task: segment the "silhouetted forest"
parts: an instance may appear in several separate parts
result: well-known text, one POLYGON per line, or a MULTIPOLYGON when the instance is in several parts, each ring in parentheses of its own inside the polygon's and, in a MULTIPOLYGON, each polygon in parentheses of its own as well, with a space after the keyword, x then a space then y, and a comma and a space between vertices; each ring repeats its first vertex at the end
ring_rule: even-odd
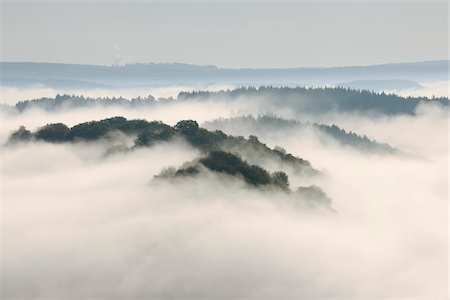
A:
POLYGON ((32 132, 22 126, 10 135, 9 143, 28 141, 32 140, 56 143, 62 143, 82 141, 86 142, 93 141, 113 139, 114 134, 118 132, 135 137, 134 145, 130 150, 140 147, 148 147, 158 143, 177 138, 185 139, 189 144, 205 153, 221 150, 236 153, 255 164, 263 164, 268 160, 277 162, 281 165, 288 165, 299 174, 312 175, 319 174, 308 161, 294 156, 279 147, 272 149, 258 140, 257 136, 251 136, 247 139, 241 136, 226 135, 221 131, 209 131, 200 127, 196 121, 190 120, 182 120, 173 127, 157 121, 149 122, 145 120, 128 120, 122 117, 115 117, 102 120, 87 122, 70 127, 60 123, 48 124, 32 132))
POLYGON ((308 88, 302 87, 291 88, 289 87, 262 87, 256 88, 250 87, 216 92, 209 91, 181 92, 178 96, 177 100, 182 101, 197 100, 216 100, 227 99, 231 101, 243 100, 248 101, 257 101, 261 104, 277 107, 289 108, 300 113, 314 114, 336 112, 363 113, 376 113, 389 115, 404 114, 414 114, 416 109, 419 104, 432 103, 444 106, 449 106, 449 99, 445 97, 436 98, 418 97, 409 97, 405 98, 394 94, 377 93, 364 90, 357 90, 341 87, 308 88))
POLYGON ((212 171, 235 176, 241 176, 246 183, 256 186, 259 186, 271 184, 275 184, 280 187, 287 188, 289 185, 287 176, 283 171, 284 177, 279 172, 276 178, 282 178, 285 180, 272 180, 271 176, 268 171, 256 165, 251 165, 239 156, 228 152, 220 151, 210 151, 207 156, 203 157, 189 166, 184 166, 172 172, 168 170, 163 173, 163 177, 171 177, 188 176, 197 174, 200 172, 199 168, 199 164, 212 171))
POLYGON ((356 90, 340 87, 333 88, 277 87, 246 87, 230 90, 225 90, 217 92, 205 91, 181 92, 176 99, 166 98, 161 98, 157 100, 152 96, 134 98, 130 100, 122 97, 104 98, 94 98, 72 95, 58 95, 54 98, 44 98, 20 101, 14 106, 17 111, 21 112, 31 108, 37 108, 49 111, 55 111, 63 109, 80 108, 99 106, 117 106, 129 108, 153 107, 155 104, 162 105, 176 101, 182 102, 197 101, 225 101, 229 102, 244 101, 243 103, 253 103, 269 109, 282 107, 286 109, 290 109, 298 113, 309 114, 319 114, 337 112, 362 113, 374 113, 390 115, 401 114, 414 114, 418 104, 434 104, 444 106, 449 106, 449 98, 442 97, 438 98, 414 97, 404 98, 394 94, 376 93, 363 90, 356 90))
POLYGON ((107 107, 111 107, 113 106, 129 108, 134 107, 148 107, 157 103, 154 97, 150 95, 146 97, 139 97, 131 99, 130 100, 122 97, 114 97, 110 98, 108 97, 100 98, 85 97, 81 95, 56 95, 55 98, 50 98, 46 97, 37 99, 20 101, 13 106, 17 111, 21 112, 31 108, 36 108, 48 111, 56 111, 64 109, 85 108, 102 106, 107 107))

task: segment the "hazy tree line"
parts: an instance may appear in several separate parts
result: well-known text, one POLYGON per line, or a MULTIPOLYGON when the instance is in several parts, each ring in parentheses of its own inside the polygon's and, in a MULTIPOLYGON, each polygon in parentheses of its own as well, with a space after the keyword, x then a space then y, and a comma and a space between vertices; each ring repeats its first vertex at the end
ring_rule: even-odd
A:
POLYGON ((95 98, 89 97, 85 97, 81 95, 58 95, 53 98, 46 97, 38 99, 20 101, 13 106, 20 112, 30 108, 39 108, 48 111, 52 111, 61 109, 82 108, 101 106, 106 106, 137 107, 144 107, 156 104, 156 100, 153 96, 149 95, 146 97, 140 97, 129 99, 124 98, 120 96, 111 98, 107 97, 99 97, 95 98))
MULTIPOLYGON (((156 104, 172 103, 174 101, 190 101, 194 100, 201 101, 211 100, 226 101, 255 101, 259 104, 280 107, 289 108, 300 113, 354 112, 372 112, 389 115, 398 114, 414 114, 416 107, 422 103, 432 103, 444 106, 449 106, 449 99, 444 97, 437 98, 417 97, 410 97, 406 98, 393 94, 378 93, 362 90, 356 90, 340 87, 329 88, 281 87, 246 87, 215 92, 207 91, 181 92, 176 99, 168 98, 161 98, 157 100, 152 96, 127 99, 122 97, 104 98, 94 98, 72 95, 58 95, 54 98, 44 98, 20 101, 14 106, 15 110, 21 112, 31 108, 37 108, 50 111, 69 108, 79 108, 95 106, 151 107, 156 104)), ((8 107, 2 107, 4 111, 8 107)))
POLYGON ((372 112, 390 115, 401 114, 414 114, 417 106, 422 103, 432 103, 445 106, 449 106, 449 99, 445 97, 434 98, 420 97, 402 97, 394 94, 378 93, 365 90, 358 90, 342 87, 326 87, 318 88, 298 87, 294 88, 288 87, 263 87, 258 88, 252 87, 245 87, 232 90, 220 91, 205 91, 181 92, 178 96, 177 100, 200 100, 223 99, 237 100, 242 99, 257 99, 271 105, 292 109, 302 113, 352 112, 372 112))

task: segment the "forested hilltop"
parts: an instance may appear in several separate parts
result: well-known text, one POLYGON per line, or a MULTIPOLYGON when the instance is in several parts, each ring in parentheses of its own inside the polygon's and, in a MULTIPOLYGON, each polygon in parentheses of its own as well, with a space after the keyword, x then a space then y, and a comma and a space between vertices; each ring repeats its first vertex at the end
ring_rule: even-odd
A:
MULTIPOLYGON (((322 174, 312 167, 309 161, 292 155, 280 147, 270 148, 255 136, 245 137, 227 135, 220 131, 209 131, 200 127, 196 121, 190 120, 182 120, 173 127, 157 121, 150 122, 143 120, 128 120, 122 117, 114 117, 103 120, 87 122, 70 127, 62 123, 48 124, 32 132, 23 127, 11 133, 8 144, 13 145, 19 143, 35 141, 54 143, 94 142, 101 141, 105 142, 112 141, 116 138, 118 133, 134 137, 133 147, 114 148, 114 152, 107 152, 107 155, 119 152, 126 153, 147 147, 151 147, 159 143, 179 140, 183 140, 200 151, 200 156, 178 168, 168 167, 161 172, 154 180, 162 180, 195 179, 203 175, 207 177, 213 174, 235 180, 241 181, 252 188, 257 188, 266 191, 285 193, 289 198, 301 205, 313 206, 320 205, 330 206, 331 200, 320 187, 314 185, 308 186, 301 186, 294 190, 290 188, 288 173, 303 178, 308 178, 322 174)), ((175 143, 173 147, 180 147, 175 143)))
POLYGON ((389 115, 404 114, 413 115, 420 104, 433 104, 448 107, 449 99, 445 97, 436 98, 418 97, 403 97, 393 94, 377 93, 364 90, 356 90, 340 87, 313 88, 299 87, 294 88, 286 87, 244 87, 231 90, 224 90, 217 92, 205 91, 181 92, 176 99, 168 98, 156 99, 152 96, 127 99, 122 97, 104 98, 93 98, 75 95, 58 95, 54 98, 43 98, 31 100, 24 100, 17 103, 12 107, 2 106, 3 110, 22 112, 34 108, 50 111, 56 111, 64 109, 84 108, 102 106, 114 106, 130 108, 138 108, 172 104, 181 102, 198 101, 226 102, 246 105, 251 104, 261 108, 272 109, 282 108, 291 110, 297 113, 310 114, 322 114, 335 112, 360 113, 373 113, 389 115))
POLYGON ((122 148, 125 152, 141 147, 149 147, 158 143, 178 139, 184 140, 203 153, 208 153, 212 151, 224 151, 236 153, 251 163, 261 165, 270 160, 278 165, 286 165, 298 174, 313 175, 319 174, 307 160, 293 156, 280 147, 272 149, 262 142, 255 136, 244 137, 227 135, 221 131, 209 131, 200 127, 196 121, 190 120, 182 120, 173 127, 157 121, 149 122, 145 120, 128 120, 122 117, 115 117, 102 120, 87 122, 70 127, 62 123, 48 124, 32 132, 22 126, 11 134, 8 143, 13 144, 18 142, 39 141, 55 143, 89 142, 113 140, 118 132, 135 138, 132 148, 122 148))

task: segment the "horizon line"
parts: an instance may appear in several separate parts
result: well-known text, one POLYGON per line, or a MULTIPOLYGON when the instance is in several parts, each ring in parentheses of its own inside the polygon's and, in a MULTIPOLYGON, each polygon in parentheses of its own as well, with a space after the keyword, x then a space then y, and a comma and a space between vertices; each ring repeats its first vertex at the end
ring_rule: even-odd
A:
POLYGON ((143 65, 180 65, 202 67, 212 67, 217 69, 228 70, 275 70, 298 69, 325 69, 348 68, 368 67, 379 66, 393 65, 412 64, 420 64, 445 62, 450 63, 450 58, 446 59, 425 60, 398 62, 391 62, 372 64, 351 65, 331 66, 315 66, 307 67, 303 66, 281 67, 222 67, 217 65, 211 64, 198 64, 179 62, 138 62, 121 64, 113 65, 115 64, 107 65, 97 64, 77 63, 57 62, 35 61, 0 61, 0 65, 5 63, 12 64, 16 63, 19 64, 42 64, 65 65, 91 66, 96 67, 105 67, 118 68, 130 66, 143 65))

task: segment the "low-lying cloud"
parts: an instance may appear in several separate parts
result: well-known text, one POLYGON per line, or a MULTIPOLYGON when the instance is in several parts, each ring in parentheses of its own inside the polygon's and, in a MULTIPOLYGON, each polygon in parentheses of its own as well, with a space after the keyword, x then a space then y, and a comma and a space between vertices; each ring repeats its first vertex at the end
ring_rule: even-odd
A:
MULTIPOLYGON (((260 191, 233 180, 225 181, 215 177, 194 179, 174 183, 152 180, 164 167, 180 165, 197 157, 199 153, 185 143, 176 141, 137 150, 105 156, 107 144, 57 144, 33 143, 2 147, 2 292, 6 299, 38 298, 43 299, 108 299, 116 297, 130 299, 163 298, 177 299, 196 298, 258 299, 301 298, 321 298, 434 297, 443 299, 447 296, 448 212, 448 115, 438 108, 423 107, 416 116, 375 117, 331 114, 311 121, 326 121, 391 144, 410 155, 369 155, 330 142, 326 147, 313 135, 263 133, 259 139, 271 146, 280 145, 289 152, 306 159, 327 175, 315 182, 332 198, 334 213, 327 210, 299 208, 286 202, 282 193, 260 191)), ((220 102, 216 104, 191 103, 150 110, 90 110, 54 113, 32 111, 16 116, 3 116, 2 141, 12 129, 22 124, 32 128, 58 121, 71 125, 84 121, 117 115, 162 120, 170 124, 187 117, 202 121, 239 114, 220 102)), ((306 178, 289 177, 293 188, 306 183, 306 178)))
POLYGON ((422 83, 423 88, 416 89, 412 90, 400 90, 392 91, 386 90, 387 93, 391 92, 395 93, 404 97, 430 97, 428 98, 435 97, 449 97, 449 91, 450 81, 436 81, 438 82, 422 83))

